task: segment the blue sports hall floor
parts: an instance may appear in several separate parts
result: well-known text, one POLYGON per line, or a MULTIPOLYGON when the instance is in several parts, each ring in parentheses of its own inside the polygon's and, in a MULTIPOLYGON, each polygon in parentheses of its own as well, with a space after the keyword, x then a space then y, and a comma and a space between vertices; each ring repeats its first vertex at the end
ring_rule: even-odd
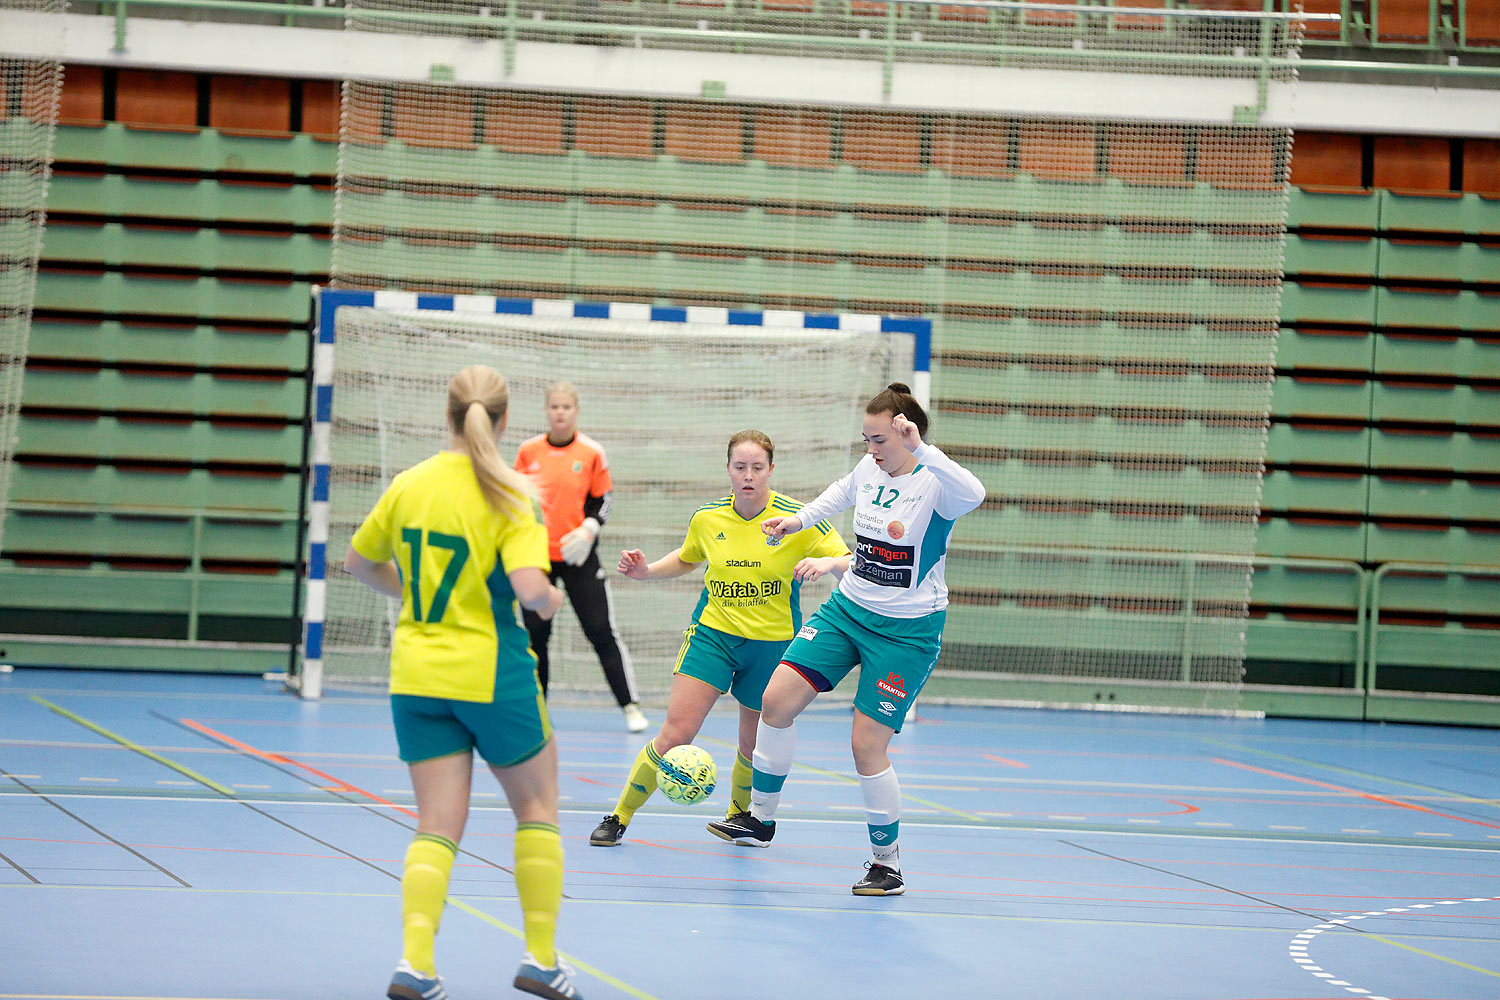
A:
MULTIPOLYGON (((1494 1000, 1500 996, 1500 730, 926 706, 893 745, 906 803, 901 839, 908 894, 884 899, 850 895, 868 851, 848 746, 849 708, 814 706, 799 724, 798 755, 770 850, 732 847, 703 831, 727 803, 722 790, 706 805, 684 809, 654 798, 614 850, 588 847, 587 834, 611 805, 642 738, 625 733, 616 709, 556 707, 567 880, 558 937, 587 999, 1029 997, 1129 1000, 1494 1000)), ((381 696, 334 692, 319 703, 302 702, 259 678, 19 670, 0 679, 0 998, 227 1000, 380 998, 399 952, 399 876, 415 813, 381 696)), ((508 985, 522 950, 511 862, 513 823, 494 781, 483 773, 438 943, 438 962, 453 1000, 518 996, 508 985)), ((718 711, 698 741, 728 770, 736 718, 718 711)))

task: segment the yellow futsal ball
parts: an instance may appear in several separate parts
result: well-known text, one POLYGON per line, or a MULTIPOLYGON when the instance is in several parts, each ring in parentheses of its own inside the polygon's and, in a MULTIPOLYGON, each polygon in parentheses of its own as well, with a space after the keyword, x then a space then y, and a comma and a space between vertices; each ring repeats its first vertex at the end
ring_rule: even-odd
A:
POLYGON ((714 760, 707 751, 692 745, 682 745, 671 749, 664 754, 658 771, 657 782, 659 788, 668 799, 678 804, 692 804, 706 799, 713 791, 716 785, 717 772, 714 760))

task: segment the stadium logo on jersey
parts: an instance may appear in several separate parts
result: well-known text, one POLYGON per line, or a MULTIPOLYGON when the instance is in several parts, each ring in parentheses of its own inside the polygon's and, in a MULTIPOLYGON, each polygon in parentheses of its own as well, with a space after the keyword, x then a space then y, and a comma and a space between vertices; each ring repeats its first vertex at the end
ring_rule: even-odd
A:
POLYGON ((893 540, 898 540, 902 538, 906 532, 905 526, 900 521, 892 520, 887 524, 886 531, 893 540))
POLYGON ((897 707, 889 702, 883 701, 878 704, 880 709, 883 714, 892 715, 897 707))
POLYGON ((727 567, 732 567, 755 568, 761 566, 761 562, 757 560, 727 559, 724 564, 727 567))
POLYGON ((818 629, 810 625, 805 625, 797 632, 797 638, 811 640, 815 638, 818 633, 818 629))
POLYGON ((877 687, 887 695, 904 700, 907 696, 904 686, 904 679, 891 671, 886 679, 877 682, 877 687))

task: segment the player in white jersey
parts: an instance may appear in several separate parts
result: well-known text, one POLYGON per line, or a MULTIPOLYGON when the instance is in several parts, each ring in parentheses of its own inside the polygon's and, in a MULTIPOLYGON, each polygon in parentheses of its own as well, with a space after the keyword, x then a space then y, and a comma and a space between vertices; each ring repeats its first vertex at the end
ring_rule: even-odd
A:
POLYGON ((868 402, 862 430, 868 451, 853 470, 796 514, 762 520, 762 530, 774 539, 805 528, 854 506, 855 562, 838 587, 792 640, 765 691, 754 753, 750 813, 709 824, 715 835, 742 845, 767 847, 775 833, 774 814, 795 752, 795 718, 821 692, 835 687, 857 665, 862 663, 850 742, 865 805, 873 859, 852 892, 859 895, 897 895, 904 891, 897 841, 901 803, 899 784, 888 756, 889 743, 937 662, 947 603, 945 575, 947 542, 954 520, 981 504, 986 490, 977 477, 924 440, 929 418, 903 383, 894 383, 868 402))

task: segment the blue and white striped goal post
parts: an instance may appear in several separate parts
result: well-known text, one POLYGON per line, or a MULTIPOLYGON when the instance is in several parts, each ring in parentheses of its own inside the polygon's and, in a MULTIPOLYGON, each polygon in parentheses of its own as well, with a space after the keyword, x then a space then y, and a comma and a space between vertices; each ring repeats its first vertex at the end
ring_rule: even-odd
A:
POLYGON ((334 352, 337 311, 346 307, 416 310, 486 315, 519 315, 717 325, 904 334, 914 337, 912 390, 924 409, 930 405, 932 322, 923 317, 893 317, 861 313, 816 313, 788 310, 749 311, 721 307, 671 306, 548 299, 512 299, 481 295, 450 295, 395 291, 347 291, 314 286, 313 400, 309 462, 311 493, 308 507, 303 630, 300 666, 289 675, 288 685, 310 700, 322 696, 331 466, 330 447, 333 405, 334 352))

